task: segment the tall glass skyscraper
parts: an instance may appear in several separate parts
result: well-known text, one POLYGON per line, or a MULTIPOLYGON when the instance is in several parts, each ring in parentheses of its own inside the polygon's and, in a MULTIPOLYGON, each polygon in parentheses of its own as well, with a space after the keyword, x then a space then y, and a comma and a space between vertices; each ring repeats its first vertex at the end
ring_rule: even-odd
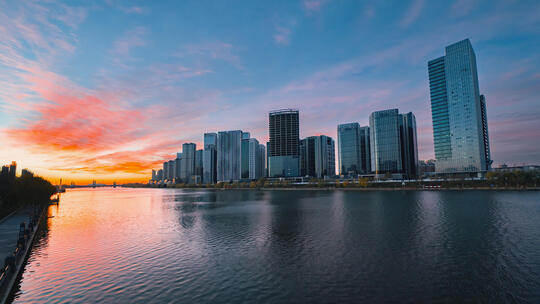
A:
POLYGON ((235 130, 233 131, 224 131, 218 132, 217 143, 217 181, 238 181, 241 177, 241 154, 242 130, 235 130))
POLYGON ((400 136, 400 117, 397 109, 389 109, 391 110, 386 110, 374 112, 369 116, 370 127, 371 169, 377 174, 388 173, 398 173, 402 171, 401 143, 400 136))
POLYGON ((269 177, 290 177, 299 176, 299 110, 285 109, 269 112, 269 134, 268 165, 269 177))
POLYGON ((405 177, 410 179, 414 179, 418 177, 418 158, 417 143, 416 120, 414 114, 410 112, 406 114, 400 114, 400 136, 402 153, 402 161, 403 167, 402 171, 405 177))
POLYGON ((192 183, 192 177, 195 173, 195 165, 196 143, 184 143, 182 146, 182 154, 181 163, 180 178, 183 182, 188 183, 192 183))
POLYGON ((250 133, 248 132, 243 132, 242 136, 241 151, 241 178, 244 179, 249 179, 250 174, 249 169, 250 169, 249 164, 250 142, 250 133))
POLYGON ((392 109, 375 112, 370 115, 370 129, 371 163, 372 169, 375 174, 385 174, 387 173, 398 174, 403 178, 413 179, 417 177, 418 172, 418 155, 417 142, 416 121, 413 113, 399 114, 397 109, 392 109))
POLYGON ((479 94, 479 88, 475 53, 469 40, 469 38, 446 47, 446 55, 428 62, 428 69, 430 89, 435 152, 437 172, 482 172, 488 170, 491 165, 485 98, 479 94))
MULTIPOLYGON (((247 140, 249 145, 248 150, 248 179, 253 180, 258 179, 264 176, 265 172, 265 150, 264 145, 260 144, 256 138, 251 138, 247 140)), ((243 142, 247 139, 243 139, 243 142)))
POLYGON ((353 176, 362 173, 366 173, 370 172, 370 167, 369 127, 362 127, 357 123, 347 123, 338 125, 338 166, 340 175, 349 175, 353 176))
POLYGON ((359 141, 360 163, 360 173, 366 174, 371 172, 371 154, 370 149, 371 151, 370 142, 370 129, 367 125, 358 129, 359 137, 359 141))
POLYGON ((212 184, 216 182, 217 176, 216 166, 217 166, 217 133, 205 133, 204 136, 203 164, 203 182, 207 184, 212 184))

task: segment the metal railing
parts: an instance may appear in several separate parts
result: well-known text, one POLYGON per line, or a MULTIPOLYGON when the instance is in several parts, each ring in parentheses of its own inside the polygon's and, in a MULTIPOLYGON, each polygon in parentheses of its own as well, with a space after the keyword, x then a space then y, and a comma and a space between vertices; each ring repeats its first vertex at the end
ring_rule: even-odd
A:
POLYGON ((16 266, 25 258, 25 253, 31 244, 33 234, 37 229, 37 225, 43 212, 43 207, 36 207, 29 216, 28 223, 22 222, 19 226, 19 235, 16 246, 11 254, 5 257, 3 266, 0 269, 0 296, 5 293, 9 293, 11 291, 7 289, 6 282, 10 281, 13 276, 17 276, 16 266))

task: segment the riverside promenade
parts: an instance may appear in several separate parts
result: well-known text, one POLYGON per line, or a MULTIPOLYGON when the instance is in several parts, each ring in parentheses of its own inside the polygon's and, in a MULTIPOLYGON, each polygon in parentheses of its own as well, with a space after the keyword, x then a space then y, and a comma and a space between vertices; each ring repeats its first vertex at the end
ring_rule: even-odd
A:
POLYGON ((15 256, 11 266, 5 271, 0 271, 0 304, 2 304, 6 302, 20 272, 32 244, 37 227, 37 224, 30 229, 29 224, 34 213, 34 208, 30 207, 26 207, 18 210, 1 220, 0 221, 0 267, 5 268, 6 257, 15 256), (25 245, 18 243, 21 236, 20 227, 24 221, 26 232, 22 232, 25 236, 25 245))

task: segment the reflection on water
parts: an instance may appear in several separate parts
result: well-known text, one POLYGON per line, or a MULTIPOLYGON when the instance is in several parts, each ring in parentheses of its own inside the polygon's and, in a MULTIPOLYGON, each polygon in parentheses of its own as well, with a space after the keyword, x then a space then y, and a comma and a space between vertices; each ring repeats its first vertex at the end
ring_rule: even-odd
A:
POLYGON ((99 188, 67 190, 59 206, 50 206, 47 227, 30 257, 14 300, 18 303, 67 302, 161 303, 166 302, 189 303, 309 303, 408 302, 458 302, 466 300, 491 302, 512 301, 540 302, 540 193, 536 192, 310 191, 245 191, 99 188))

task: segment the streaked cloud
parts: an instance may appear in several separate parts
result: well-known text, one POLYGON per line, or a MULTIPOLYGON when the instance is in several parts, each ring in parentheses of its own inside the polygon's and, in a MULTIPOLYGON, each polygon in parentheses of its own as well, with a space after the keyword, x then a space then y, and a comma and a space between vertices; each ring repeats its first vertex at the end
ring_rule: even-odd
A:
POLYGON ((401 21, 401 25, 406 27, 407 26, 408 26, 414 22, 420 17, 421 13, 424 8, 426 1, 424 0, 412 0, 406 12, 401 21))

